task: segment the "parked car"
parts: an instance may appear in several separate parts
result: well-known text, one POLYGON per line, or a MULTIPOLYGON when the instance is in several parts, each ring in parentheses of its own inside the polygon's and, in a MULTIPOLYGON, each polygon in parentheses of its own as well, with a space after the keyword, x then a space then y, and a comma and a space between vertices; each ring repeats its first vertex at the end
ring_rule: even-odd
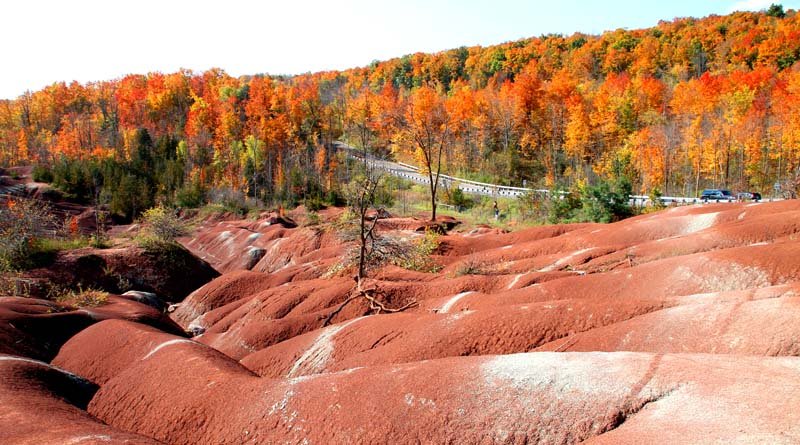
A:
POLYGON ((754 201, 759 202, 762 198, 759 192, 741 192, 737 194, 737 199, 740 201, 754 201))
POLYGON ((704 189, 701 195, 701 199, 703 202, 714 201, 718 202, 723 201, 733 201, 736 199, 729 190, 721 189, 704 189))

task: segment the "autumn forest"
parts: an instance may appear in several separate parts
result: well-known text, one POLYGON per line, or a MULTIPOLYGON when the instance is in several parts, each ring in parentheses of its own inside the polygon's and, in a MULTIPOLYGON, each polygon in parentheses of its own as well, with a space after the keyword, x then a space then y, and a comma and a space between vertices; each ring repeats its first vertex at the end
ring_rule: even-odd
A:
POLYGON ((271 202, 334 194, 340 185, 339 168, 343 158, 332 142, 340 140, 375 153, 413 162, 419 151, 419 132, 444 148, 444 170, 450 174, 511 185, 555 189, 626 175, 636 192, 695 196, 706 186, 770 192, 775 182, 794 183, 800 172, 800 14, 775 6, 762 13, 737 12, 730 15, 676 19, 649 29, 609 31, 601 35, 548 35, 486 47, 463 47, 434 54, 419 53, 344 71, 287 76, 254 75, 235 78, 218 69, 197 73, 187 71, 130 75, 111 81, 59 83, 0 102, 0 165, 35 164, 58 171, 64 188, 90 197, 103 184, 128 195, 107 197, 120 214, 132 215, 160 201, 200 201, 209 193, 241 193, 271 202))

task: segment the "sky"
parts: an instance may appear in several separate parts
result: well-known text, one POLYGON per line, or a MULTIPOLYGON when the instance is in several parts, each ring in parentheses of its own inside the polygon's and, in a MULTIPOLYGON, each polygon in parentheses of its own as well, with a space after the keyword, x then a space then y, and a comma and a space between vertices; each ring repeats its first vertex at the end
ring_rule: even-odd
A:
MULTIPOLYGON (((0 37, 3 65, 0 69, 0 99, 16 98, 26 90, 37 90, 56 81, 85 82, 118 78, 130 73, 173 72, 183 67, 199 72, 216 66, 235 76, 260 73, 291 74, 365 66, 374 60, 383 60, 416 52, 434 52, 461 46, 488 45, 550 33, 570 34, 577 32, 596 34, 619 28, 633 29, 654 26, 660 20, 767 8, 774 0, 391 0, 216 0, 12 0, 0 2, 0 37)), ((782 0, 785 9, 800 9, 800 0, 782 0)))

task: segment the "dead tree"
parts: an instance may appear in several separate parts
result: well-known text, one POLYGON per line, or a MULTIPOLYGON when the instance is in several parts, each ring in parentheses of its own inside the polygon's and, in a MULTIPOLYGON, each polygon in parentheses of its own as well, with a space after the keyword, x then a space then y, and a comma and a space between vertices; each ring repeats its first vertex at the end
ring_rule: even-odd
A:
POLYGON ((418 305, 417 301, 413 300, 402 306, 393 308, 388 306, 383 300, 385 300, 385 295, 378 285, 374 284, 369 287, 364 285, 365 280, 357 281, 356 288, 350 294, 346 300, 340 304, 338 308, 329 314, 322 326, 328 326, 334 317, 340 313, 348 304, 357 299, 362 298, 368 302, 369 307, 369 311, 375 314, 386 313, 394 313, 401 312, 418 305))
POLYGON ((390 313, 403 311, 418 304, 414 300, 400 307, 390 307, 383 300, 384 295, 377 285, 365 286, 365 280, 370 269, 386 263, 391 259, 400 257, 406 254, 406 248, 398 241, 392 238, 383 236, 376 230, 380 220, 386 213, 382 207, 378 205, 378 194, 383 177, 371 163, 365 163, 365 172, 363 176, 355 179, 349 185, 347 192, 350 208, 356 219, 356 252, 357 273, 354 279, 356 286, 342 304, 326 318, 324 325, 327 326, 331 321, 343 308, 356 299, 363 298, 368 302, 369 310, 374 313, 390 313), (370 215, 371 210, 375 215, 370 215))
POLYGON ((361 180, 357 180, 355 189, 351 195, 351 208, 357 216, 358 224, 359 228, 358 233, 358 250, 359 248, 357 282, 360 283, 362 279, 366 277, 369 258, 375 244, 376 236, 375 230, 381 217, 382 209, 375 206, 375 197, 380 183, 381 177, 377 175, 368 167, 366 176, 361 180), (370 222, 367 216, 372 208, 376 213, 370 222))

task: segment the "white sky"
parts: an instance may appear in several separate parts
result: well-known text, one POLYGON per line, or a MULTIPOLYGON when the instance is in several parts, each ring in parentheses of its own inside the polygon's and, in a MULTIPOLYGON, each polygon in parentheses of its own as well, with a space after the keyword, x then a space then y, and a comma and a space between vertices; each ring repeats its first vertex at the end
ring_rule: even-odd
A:
MULTIPOLYGON (((677 16, 701 16, 727 13, 735 9, 760 10, 775 0, 546 0, 371 0, 287 0, 281 1, 227 0, 223 1, 151 0, 5 0, 0 5, 0 37, 3 65, 0 71, 0 98, 15 98, 27 89, 35 90, 57 81, 87 81, 113 79, 129 73, 172 72, 182 67, 200 71, 217 66, 232 75, 263 73, 288 74, 353 67, 410 53, 437 51, 465 45, 487 45, 554 32, 570 35, 574 32, 599 33, 608 29, 648 27, 677 16)), ((800 9, 800 0, 783 1, 784 8, 800 9)))

